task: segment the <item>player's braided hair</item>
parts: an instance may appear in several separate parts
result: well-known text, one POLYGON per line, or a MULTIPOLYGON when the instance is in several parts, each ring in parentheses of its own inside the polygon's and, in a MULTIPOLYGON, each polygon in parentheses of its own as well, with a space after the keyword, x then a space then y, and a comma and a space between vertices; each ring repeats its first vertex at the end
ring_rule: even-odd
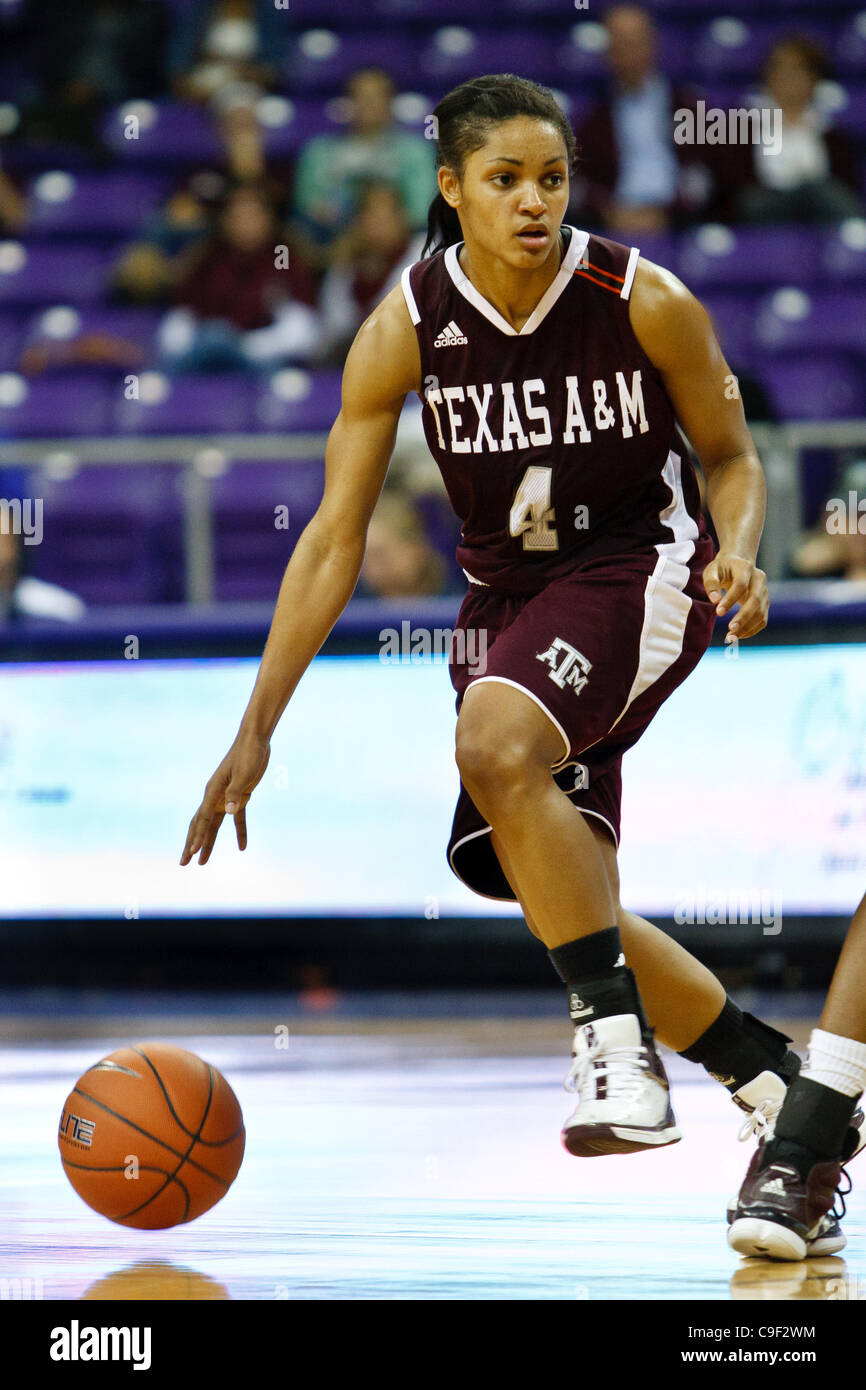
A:
MULTIPOLYGON (((461 177, 466 157, 484 144, 491 129, 501 122, 520 116, 529 116, 549 121, 561 132, 566 148, 569 172, 575 161, 576 143, 571 124, 550 90, 530 80, 511 74, 492 74, 470 79, 449 92, 434 109, 437 134, 436 168, 447 166, 461 177)), ((438 190, 428 211, 427 239, 423 254, 441 250, 463 239, 457 214, 438 190)))

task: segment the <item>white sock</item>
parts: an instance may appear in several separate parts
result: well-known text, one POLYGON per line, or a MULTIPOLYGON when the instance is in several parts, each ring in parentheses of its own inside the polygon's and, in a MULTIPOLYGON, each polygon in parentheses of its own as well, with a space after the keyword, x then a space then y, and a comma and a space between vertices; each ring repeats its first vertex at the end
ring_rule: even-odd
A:
POLYGON ((807 1060, 799 1073, 804 1077, 850 1097, 859 1096, 866 1088, 866 1044, 816 1028, 811 1033, 807 1060))

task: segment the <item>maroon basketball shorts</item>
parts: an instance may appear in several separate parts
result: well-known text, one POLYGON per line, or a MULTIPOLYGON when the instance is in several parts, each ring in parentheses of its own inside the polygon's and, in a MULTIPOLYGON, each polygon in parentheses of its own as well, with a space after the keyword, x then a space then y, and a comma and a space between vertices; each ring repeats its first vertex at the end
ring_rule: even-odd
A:
MULTIPOLYGON (((520 689, 545 711, 561 736, 562 754, 551 770, 557 784, 586 816, 599 819, 619 847, 623 753, 637 741, 662 704, 697 664, 709 644, 716 616, 702 583, 702 572, 715 554, 711 540, 701 540, 687 562, 673 556, 691 548, 690 542, 650 551, 596 559, 531 595, 504 594, 473 582, 463 602, 454 631, 449 668, 459 710, 469 685, 500 681, 520 689)), ((482 896, 513 901, 515 897, 492 848, 490 830, 462 783, 448 846, 448 860, 455 875, 482 896)))

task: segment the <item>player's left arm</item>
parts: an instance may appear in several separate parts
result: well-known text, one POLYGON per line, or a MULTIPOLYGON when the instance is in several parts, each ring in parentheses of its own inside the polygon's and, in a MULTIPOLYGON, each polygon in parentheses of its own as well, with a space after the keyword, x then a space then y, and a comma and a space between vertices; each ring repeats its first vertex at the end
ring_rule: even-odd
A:
POLYGON ((765 573, 755 565, 766 509, 766 484, 763 470, 746 422, 736 379, 725 360, 705 308, 673 273, 640 257, 629 302, 631 323, 640 345, 657 368, 687 438, 695 450, 707 481, 707 502, 719 540, 719 551, 702 576, 709 597, 722 615, 739 602, 740 610, 729 624, 729 633, 738 638, 747 638, 766 627, 769 603, 765 573))

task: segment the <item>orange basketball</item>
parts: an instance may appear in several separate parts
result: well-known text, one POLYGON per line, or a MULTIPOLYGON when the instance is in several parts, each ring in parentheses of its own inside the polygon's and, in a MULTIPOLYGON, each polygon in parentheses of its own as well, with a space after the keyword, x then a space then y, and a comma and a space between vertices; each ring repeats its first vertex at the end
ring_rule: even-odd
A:
POLYGON ((236 1095, 219 1071, 193 1053, 159 1042, 120 1048, 84 1072, 67 1099, 61 1116, 58 1139, 64 1170, 77 1193, 91 1208, 120 1225, 146 1229, 163 1229, 194 1220, 215 1205, 227 1193, 241 1166, 246 1141, 242 1114, 236 1095))

